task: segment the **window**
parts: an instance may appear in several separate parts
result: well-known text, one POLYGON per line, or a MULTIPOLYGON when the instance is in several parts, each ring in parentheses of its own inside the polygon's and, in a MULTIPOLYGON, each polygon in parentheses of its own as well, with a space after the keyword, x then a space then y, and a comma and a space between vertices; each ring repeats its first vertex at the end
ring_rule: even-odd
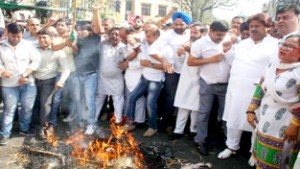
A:
POLYGON ((132 4, 131 0, 126 0, 126 11, 131 11, 132 9, 131 4, 132 6, 132 4))
POLYGON ((151 4, 142 4, 141 10, 141 14, 143 15, 150 16, 151 14, 151 4))
POLYGON ((166 16, 166 6, 163 6, 159 5, 159 9, 158 14, 161 18, 162 17, 166 16))

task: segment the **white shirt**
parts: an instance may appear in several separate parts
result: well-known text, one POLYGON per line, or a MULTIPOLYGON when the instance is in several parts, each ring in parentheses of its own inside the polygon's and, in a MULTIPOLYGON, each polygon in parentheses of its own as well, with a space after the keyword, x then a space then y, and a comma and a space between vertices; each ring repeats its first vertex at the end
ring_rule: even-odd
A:
POLYGON ((39 47, 38 46, 39 51, 41 54, 41 64, 39 68, 35 71, 34 70, 33 76, 37 79, 42 80, 46 80, 52 78, 53 78, 57 75, 59 67, 60 68, 62 69, 62 73, 61 77, 59 81, 61 83, 65 83, 65 82, 68 77, 70 73, 70 69, 69 68, 67 59, 66 54, 61 50, 57 51, 53 51, 50 46, 44 50, 39 47))
MULTIPOLYGON (((36 70, 40 65, 41 60, 41 56, 39 52, 35 46, 30 42, 25 40, 21 40, 19 44, 14 48, 8 43, 8 40, 5 40, 4 42, 0 44, 0 69, 5 69, 6 71, 10 71, 14 74, 9 78, 2 78, 1 81, 1 86, 8 87, 15 87, 19 86, 18 81, 20 77, 27 69, 36 70)), ((30 83, 34 82, 34 78, 30 75, 28 79, 29 83, 30 83)))
MULTIPOLYGON (((132 60, 128 62, 128 67, 125 72, 124 79, 125 77, 125 83, 127 88, 130 92, 133 91, 136 86, 137 85, 142 74, 142 66, 140 65, 140 61, 137 57, 132 60)), ((125 55, 126 58, 134 51, 131 46, 127 45, 123 48, 125 55)))
MULTIPOLYGON (((143 67, 143 71, 142 73, 145 78, 146 79, 150 81, 160 82, 165 80, 165 74, 163 70, 151 68, 152 67, 143 67)), ((153 44, 149 46, 145 41, 142 43, 141 44, 141 51, 138 56, 139 59, 146 59, 151 61, 152 63, 157 64, 161 64, 160 62, 153 58, 149 55, 149 50, 148 50, 153 44)), ((163 50, 161 54, 165 56, 168 56, 173 54, 172 51, 173 50, 169 47, 165 47, 163 50)))
MULTIPOLYGON (((201 70, 200 72, 200 76, 207 84, 226 83, 228 82, 230 69, 230 65, 232 61, 233 56, 233 52, 232 49, 226 53, 224 58, 220 62, 204 64, 200 66, 201 70)), ((223 52, 223 48, 222 44, 224 41, 228 41, 228 36, 225 37, 223 41, 218 44, 212 41, 209 35, 206 35, 206 36, 198 40, 192 44, 191 51, 192 56, 196 58, 209 58, 223 52)))
MULTIPOLYGON (((189 41, 190 37, 190 31, 188 30, 187 29, 183 35, 178 34, 172 29, 173 30, 169 30, 164 33, 153 43, 149 49, 149 54, 151 55, 158 54, 168 45, 172 48, 173 52, 173 55, 171 56, 172 60, 168 59, 174 67, 174 70, 175 72, 180 74, 185 57, 178 57, 177 52, 176 52, 179 47, 181 47, 181 45, 189 41)), ((163 55, 166 59, 167 57, 163 55)))

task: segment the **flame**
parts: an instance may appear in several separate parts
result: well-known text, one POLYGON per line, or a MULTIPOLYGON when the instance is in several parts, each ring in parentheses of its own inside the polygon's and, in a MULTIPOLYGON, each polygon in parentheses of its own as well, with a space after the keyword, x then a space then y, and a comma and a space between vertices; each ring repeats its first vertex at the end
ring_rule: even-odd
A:
POLYGON ((46 130, 45 129, 46 139, 48 143, 49 143, 54 147, 56 147, 58 142, 58 137, 55 136, 55 132, 53 126, 49 125, 48 121, 45 122, 46 130))
POLYGON ((124 132, 123 127, 115 125, 115 120, 113 117, 110 121, 110 125, 112 133, 107 140, 99 139, 91 137, 87 138, 84 134, 82 130, 78 130, 75 134, 67 139, 66 143, 71 145, 73 148, 71 155, 73 157, 79 161, 79 163, 83 165, 87 163, 95 164, 103 169, 111 166, 115 166, 116 164, 121 165, 124 167, 140 168, 144 169, 145 167, 141 162, 144 158, 138 147, 136 142, 135 142, 134 138, 130 133, 124 132))

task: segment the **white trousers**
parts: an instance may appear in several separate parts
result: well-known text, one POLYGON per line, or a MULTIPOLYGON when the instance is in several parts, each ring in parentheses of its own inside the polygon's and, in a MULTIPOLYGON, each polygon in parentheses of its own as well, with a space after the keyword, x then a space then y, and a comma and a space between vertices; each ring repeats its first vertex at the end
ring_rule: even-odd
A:
MULTIPOLYGON (((112 96, 114 109, 114 115, 116 118, 116 123, 120 123, 122 120, 122 116, 124 104, 124 95, 120 96, 112 96)), ((106 95, 100 94, 96 94, 96 121, 99 118, 100 112, 102 108, 105 101, 106 95)))
MULTIPOLYGON (((227 137, 226 144, 228 148, 234 150, 238 150, 240 147, 240 142, 243 131, 243 130, 238 129, 234 128, 227 127, 227 137)), ((255 129, 252 133, 251 141, 251 145, 250 152, 252 152, 253 146, 256 136, 256 132, 255 129)))
POLYGON ((191 121, 190 128, 190 132, 196 133, 197 132, 196 125, 196 120, 198 112, 199 111, 192 111, 187 109, 179 108, 178 107, 178 112, 176 120, 176 124, 175 128, 174 133, 181 134, 182 134, 184 133, 184 129, 188 119, 188 118, 190 114, 191 121))

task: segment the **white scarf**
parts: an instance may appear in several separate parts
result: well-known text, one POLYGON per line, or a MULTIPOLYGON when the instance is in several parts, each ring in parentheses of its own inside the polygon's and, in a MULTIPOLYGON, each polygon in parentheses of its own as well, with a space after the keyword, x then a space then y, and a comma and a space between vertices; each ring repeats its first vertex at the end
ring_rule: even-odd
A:
POLYGON ((281 63, 280 60, 275 60, 272 65, 266 70, 265 77, 265 82, 271 95, 277 102, 284 103, 294 103, 298 101, 299 100, 298 96, 293 97, 295 98, 287 99, 283 98, 277 94, 276 89, 276 85, 275 81, 276 77, 276 73, 277 69, 290 69, 295 68, 300 66, 300 62, 293 63, 289 64, 285 63, 281 63))

